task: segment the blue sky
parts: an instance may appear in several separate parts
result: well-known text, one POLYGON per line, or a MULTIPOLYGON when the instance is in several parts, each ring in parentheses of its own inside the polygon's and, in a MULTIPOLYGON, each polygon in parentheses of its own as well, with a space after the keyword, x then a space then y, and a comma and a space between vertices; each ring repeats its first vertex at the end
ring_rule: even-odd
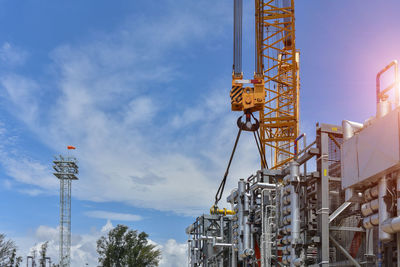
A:
MULTIPOLYGON (((58 180, 52 176, 51 163, 54 155, 67 153, 66 145, 75 145, 80 167, 80 180, 73 183, 73 258, 75 267, 85 261, 95 266, 95 240, 113 225, 121 223, 150 234, 150 238, 162 247, 165 255, 162 266, 181 266, 185 259, 185 239, 184 228, 194 220, 194 216, 208 210, 226 165, 236 132, 235 119, 238 115, 230 111, 229 101, 232 61, 232 1, 225 0, 217 1, 65 1, 61 2, 0 0, 0 209, 0 231, 16 240, 24 255, 36 244, 48 240, 52 242, 51 253, 56 257, 58 214, 58 180)), ((373 0, 331 1, 309 0, 296 2, 297 47, 301 50, 301 129, 312 137, 316 122, 340 123, 342 119, 363 121, 375 113, 375 74, 392 59, 400 59, 400 2, 392 0, 378 2, 373 0)), ((249 135, 242 138, 230 174, 227 191, 234 187, 237 178, 246 177, 259 168, 255 145, 249 135)), ((253 6, 246 1, 244 19, 244 71, 249 78, 253 72, 253 6)))

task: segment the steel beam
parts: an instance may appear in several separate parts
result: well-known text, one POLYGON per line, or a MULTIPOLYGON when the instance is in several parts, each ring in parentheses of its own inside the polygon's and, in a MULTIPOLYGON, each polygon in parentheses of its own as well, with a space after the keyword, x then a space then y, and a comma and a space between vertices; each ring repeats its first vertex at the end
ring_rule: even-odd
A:
POLYGON ((346 249, 341 246, 335 239, 330 236, 329 237, 330 241, 340 250, 353 265, 357 267, 361 267, 361 265, 348 253, 346 249))
POLYGON ((329 223, 330 223, 339 215, 348 207, 351 205, 351 202, 345 202, 340 206, 330 215, 329 216, 329 223))

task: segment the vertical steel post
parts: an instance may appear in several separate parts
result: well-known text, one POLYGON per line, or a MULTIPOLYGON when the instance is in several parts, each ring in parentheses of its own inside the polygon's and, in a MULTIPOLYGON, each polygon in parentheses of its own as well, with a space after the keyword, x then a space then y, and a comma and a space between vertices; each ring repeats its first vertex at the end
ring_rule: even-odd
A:
POLYGON ((329 265, 329 179, 328 172, 329 168, 328 155, 328 146, 329 140, 328 133, 322 131, 321 127, 317 134, 320 141, 318 144, 320 152, 317 162, 318 170, 320 174, 320 178, 317 183, 318 193, 317 214, 318 234, 320 238, 320 241, 318 249, 318 260, 319 266, 328 267, 329 265))
POLYGON ((234 49, 233 47, 234 55, 234 60, 233 64, 234 72, 235 77, 241 75, 242 71, 242 16, 243 12, 242 10, 243 4, 243 0, 234 0, 234 49))
POLYGON ((301 225, 300 216, 299 196, 298 192, 299 185, 295 182, 301 182, 297 179, 299 179, 299 164, 295 161, 291 161, 290 164, 290 194, 291 220, 291 254, 290 252, 291 260, 291 266, 295 266, 294 263, 298 258, 295 248, 299 241, 300 237, 300 223, 301 225))

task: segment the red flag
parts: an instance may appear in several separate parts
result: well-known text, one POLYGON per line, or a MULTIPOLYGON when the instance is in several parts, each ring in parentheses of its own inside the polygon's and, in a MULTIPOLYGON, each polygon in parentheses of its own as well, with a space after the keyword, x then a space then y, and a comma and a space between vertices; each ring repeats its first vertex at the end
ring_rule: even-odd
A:
POLYGON ((67 149, 70 149, 68 150, 73 149, 77 149, 73 146, 67 146, 67 149))

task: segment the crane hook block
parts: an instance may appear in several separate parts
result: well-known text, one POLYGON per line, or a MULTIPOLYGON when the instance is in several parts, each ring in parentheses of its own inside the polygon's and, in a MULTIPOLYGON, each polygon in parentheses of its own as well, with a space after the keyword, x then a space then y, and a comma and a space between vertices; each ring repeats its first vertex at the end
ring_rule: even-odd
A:
POLYGON ((244 131, 249 131, 254 132, 258 130, 260 125, 259 121, 257 120, 251 112, 246 112, 244 115, 246 115, 246 120, 244 123, 242 120, 243 115, 238 118, 237 123, 238 128, 244 131), (251 116, 254 120, 254 124, 251 120, 251 116))
POLYGON ((233 111, 244 111, 248 110, 252 112, 256 111, 260 111, 264 109, 265 101, 265 89, 264 82, 263 78, 259 78, 251 80, 243 80, 241 76, 237 77, 233 76, 232 87, 230 94, 231 102, 231 107, 233 111), (251 83, 252 86, 245 87, 242 85, 247 83, 251 83))

